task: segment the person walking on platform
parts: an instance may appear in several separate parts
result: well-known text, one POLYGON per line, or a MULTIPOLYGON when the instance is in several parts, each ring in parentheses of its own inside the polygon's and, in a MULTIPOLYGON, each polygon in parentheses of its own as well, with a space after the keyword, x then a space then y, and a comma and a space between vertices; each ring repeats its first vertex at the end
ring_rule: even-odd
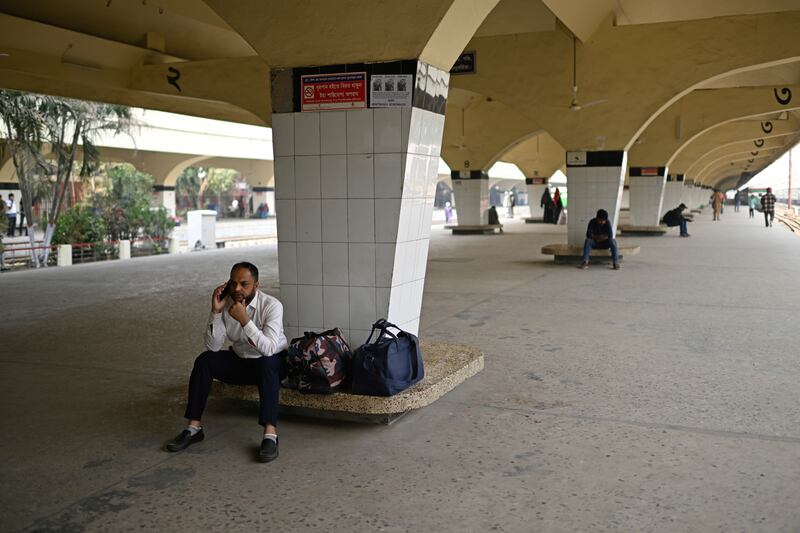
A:
POLYGON ((749 218, 754 218, 754 215, 755 209, 758 203, 757 199, 754 195, 750 195, 749 200, 749 218))
POLYGON ((280 383, 286 373, 283 360, 288 343, 283 330, 283 307, 280 301, 259 290, 258 270, 252 263, 242 262, 232 266, 229 280, 216 288, 212 293, 211 311, 205 327, 205 351, 196 358, 189 382, 188 399, 185 415, 190 424, 166 446, 168 451, 176 452, 204 439, 201 419, 214 379, 237 385, 257 385, 260 397, 259 424, 265 427, 258 455, 259 462, 268 462, 278 458, 277 424, 280 383), (223 349, 227 340, 233 344, 227 349, 223 349))
POLYGON ((601 209, 596 212, 596 217, 590 221, 587 227, 586 238, 584 244, 582 262, 579 268, 586 270, 589 265, 589 260, 592 249, 610 249, 612 260, 612 267, 615 271, 620 268, 619 261, 617 244, 614 238, 613 229, 609 220, 608 211, 601 209))
POLYGON ((540 199, 540 207, 542 207, 544 211, 543 216, 543 223, 552 223, 553 219, 553 201, 551 197, 549 187, 546 186, 545 190, 544 190, 540 199))
POLYGON ((741 203, 741 198, 739 192, 737 191, 734 201, 734 210, 735 212, 739 212, 740 207, 741 203))
POLYGON ((766 227, 772 227, 775 212, 775 208, 776 198, 772 192, 772 188, 768 187, 766 192, 761 198, 761 204, 762 210, 764 214, 766 227))
POLYGON ((722 204, 724 200, 724 194, 720 191, 715 191, 712 195, 713 220, 716 221, 720 220, 721 208, 722 210, 722 204))
POLYGON ((559 189, 560 188, 556 188, 553 197, 553 224, 558 224, 559 219, 563 206, 561 200, 561 195, 559 189))

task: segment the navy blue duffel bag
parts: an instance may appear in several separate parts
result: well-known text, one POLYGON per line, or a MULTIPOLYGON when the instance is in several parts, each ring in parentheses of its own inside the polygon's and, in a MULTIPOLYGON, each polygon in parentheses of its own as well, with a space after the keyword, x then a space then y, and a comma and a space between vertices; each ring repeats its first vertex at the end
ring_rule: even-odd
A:
POLYGON ((365 343, 354 351, 352 367, 352 392, 356 394, 378 396, 390 396, 399 393, 420 381, 424 376, 423 362, 417 337, 400 329, 382 318, 374 323, 371 334, 365 343), (375 341, 371 342, 377 330, 379 333, 375 341), (397 334, 392 333, 389 328, 397 330, 397 334))

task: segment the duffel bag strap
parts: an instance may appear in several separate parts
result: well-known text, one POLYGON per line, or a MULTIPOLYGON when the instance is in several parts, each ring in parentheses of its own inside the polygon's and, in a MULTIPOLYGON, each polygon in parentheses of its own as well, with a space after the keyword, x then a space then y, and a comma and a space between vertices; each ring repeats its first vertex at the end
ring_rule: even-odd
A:
POLYGON ((364 344, 370 344, 373 336, 376 330, 380 330, 380 333, 376 339, 377 343, 385 334, 389 336, 395 340, 397 340, 397 336, 389 331, 388 332, 387 328, 392 327, 399 330, 398 328, 384 319, 380 319, 374 323, 370 335, 364 344))

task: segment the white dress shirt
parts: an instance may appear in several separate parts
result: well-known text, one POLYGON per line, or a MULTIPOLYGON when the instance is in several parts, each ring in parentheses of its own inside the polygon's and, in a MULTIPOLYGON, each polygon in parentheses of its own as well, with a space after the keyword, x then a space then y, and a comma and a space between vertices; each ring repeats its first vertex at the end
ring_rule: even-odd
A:
POLYGON ((231 317, 228 310, 233 303, 230 298, 226 297, 224 310, 220 313, 211 312, 208 321, 205 337, 206 349, 213 351, 222 351, 227 336, 232 343, 232 349, 240 358, 255 358, 274 355, 288 348, 288 343, 283 330, 283 308, 279 300, 256 289, 255 296, 246 308, 250 320, 243 328, 236 319, 231 317))

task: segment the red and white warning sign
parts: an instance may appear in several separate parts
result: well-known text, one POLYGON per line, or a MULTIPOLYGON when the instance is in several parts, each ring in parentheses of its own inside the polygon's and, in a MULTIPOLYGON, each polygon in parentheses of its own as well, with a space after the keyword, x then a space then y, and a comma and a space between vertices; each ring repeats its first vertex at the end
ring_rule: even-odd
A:
POLYGON ((301 76, 301 111, 311 111, 366 108, 366 97, 367 77, 366 72, 358 72, 354 73, 346 73, 305 75, 301 76))

